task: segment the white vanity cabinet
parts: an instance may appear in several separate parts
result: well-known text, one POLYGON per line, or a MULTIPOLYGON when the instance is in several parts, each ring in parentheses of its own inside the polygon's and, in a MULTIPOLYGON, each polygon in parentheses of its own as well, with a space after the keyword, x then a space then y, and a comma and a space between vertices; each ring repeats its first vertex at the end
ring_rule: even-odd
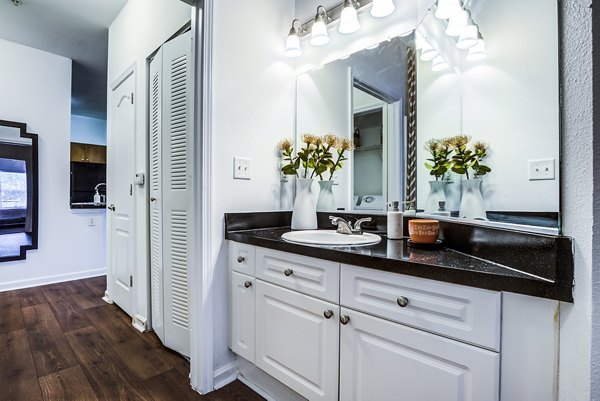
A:
POLYGON ((298 399, 337 401, 485 401, 551 401, 556 384, 552 367, 557 355, 554 341, 558 330, 552 325, 558 302, 508 294, 492 291, 322 260, 243 244, 231 243, 230 252, 231 286, 231 308, 230 349, 251 363, 240 362, 241 378, 250 382, 262 374, 264 380, 256 386, 270 395, 267 383, 276 383, 273 400, 298 399), (536 327, 525 327, 528 313, 536 313, 536 327), (291 395, 281 398, 281 388, 291 395), (521 357, 531 362, 523 365, 521 357))

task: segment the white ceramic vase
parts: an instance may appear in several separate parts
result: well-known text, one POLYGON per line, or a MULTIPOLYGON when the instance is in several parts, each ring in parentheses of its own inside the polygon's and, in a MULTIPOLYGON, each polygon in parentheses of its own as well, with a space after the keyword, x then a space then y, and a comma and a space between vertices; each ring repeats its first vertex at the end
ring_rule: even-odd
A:
POLYGON ((431 214, 439 209, 439 201, 447 202, 446 201, 445 189, 448 181, 443 180, 439 180, 435 181, 429 181, 430 191, 426 201, 426 206, 424 212, 428 214, 431 214))
POLYGON ((317 221, 316 208, 312 188, 313 180, 306 178, 298 178, 296 181, 296 193, 292 216, 291 228, 294 230, 306 230, 317 229, 317 221))
POLYGON ((321 180, 318 181, 320 189, 316 207, 317 211, 336 211, 335 199, 332 189, 333 185, 333 180, 321 180))
POLYGON ((484 205, 484 202, 481 190, 482 179, 468 179, 462 181, 462 194, 459 214, 460 218, 464 218, 472 220, 488 220, 484 205))

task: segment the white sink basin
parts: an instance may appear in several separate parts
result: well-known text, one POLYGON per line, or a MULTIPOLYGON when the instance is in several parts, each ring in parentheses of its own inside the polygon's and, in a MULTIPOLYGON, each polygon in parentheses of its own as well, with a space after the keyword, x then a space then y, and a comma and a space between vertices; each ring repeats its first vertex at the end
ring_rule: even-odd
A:
POLYGON ((305 231, 294 231, 283 234, 282 238, 287 241, 295 243, 317 245, 342 246, 351 246, 370 245, 378 243, 381 241, 381 237, 375 234, 368 233, 364 233, 360 235, 349 235, 337 233, 335 230, 309 230, 305 231))

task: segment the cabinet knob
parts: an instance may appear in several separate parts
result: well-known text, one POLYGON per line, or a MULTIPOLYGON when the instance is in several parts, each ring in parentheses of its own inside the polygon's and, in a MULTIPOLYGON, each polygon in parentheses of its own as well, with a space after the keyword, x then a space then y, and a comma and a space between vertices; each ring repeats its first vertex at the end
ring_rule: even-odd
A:
POLYGON ((291 276, 293 274, 293 270, 288 268, 287 270, 286 268, 284 272, 285 276, 291 276))
POLYGON ((327 310, 323 312, 325 319, 330 319, 334 314, 335 313, 331 310, 327 310))
POLYGON ((350 317, 346 315, 341 315, 340 318, 340 323, 343 325, 347 325, 349 323, 350 319, 350 317))
POLYGON ((243 263, 245 261, 245 257, 241 256, 238 256, 237 261, 239 263, 243 263))
POLYGON ((244 286, 246 288, 248 288, 252 286, 252 282, 248 281, 245 281, 244 286))
POLYGON ((409 302, 409 300, 405 297, 401 296, 397 298, 397 302, 399 306, 404 308, 404 307, 408 306, 409 302))

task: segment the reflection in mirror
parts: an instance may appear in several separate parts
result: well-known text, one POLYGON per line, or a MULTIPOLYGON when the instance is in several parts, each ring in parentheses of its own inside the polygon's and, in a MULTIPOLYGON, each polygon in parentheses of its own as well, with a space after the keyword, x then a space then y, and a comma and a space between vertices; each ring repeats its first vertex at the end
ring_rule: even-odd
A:
POLYGON ((24 259, 26 249, 37 249, 37 135, 27 134, 25 124, 23 124, 0 120, 0 261, 24 259))
POLYGON ((462 37, 447 36, 448 22, 435 17, 433 11, 426 16, 416 31, 422 37, 417 65, 418 88, 417 113, 418 139, 417 143, 418 209, 438 216, 446 214, 439 211, 439 202, 445 202, 445 208, 452 216, 470 220, 512 223, 549 228, 548 233, 558 233, 559 197, 559 117, 558 28, 557 3, 545 0, 494 2, 480 0, 469 3, 470 17, 477 27, 485 44, 474 58, 477 48, 461 49, 456 45, 462 37), (424 55, 429 45, 447 62, 449 68, 439 71, 424 55), (449 171, 436 175, 431 166, 444 166, 444 160, 449 171), (456 135, 464 135, 468 141, 461 150, 461 138, 456 135), (435 153, 448 146, 449 155, 444 159, 444 151, 435 153), (441 159, 440 163, 434 162, 434 154, 441 159), (444 141, 454 136, 455 141, 444 141), (535 28, 530 24, 535 19, 535 28))
POLYGON ((389 198, 399 200, 404 198, 404 137, 408 72, 408 55, 414 47, 414 34, 389 40, 340 60, 327 64, 324 68, 302 74, 297 77, 297 142, 304 133, 323 134, 329 132, 352 140, 356 146, 349 164, 334 177, 334 191, 337 209, 384 211, 389 198))

